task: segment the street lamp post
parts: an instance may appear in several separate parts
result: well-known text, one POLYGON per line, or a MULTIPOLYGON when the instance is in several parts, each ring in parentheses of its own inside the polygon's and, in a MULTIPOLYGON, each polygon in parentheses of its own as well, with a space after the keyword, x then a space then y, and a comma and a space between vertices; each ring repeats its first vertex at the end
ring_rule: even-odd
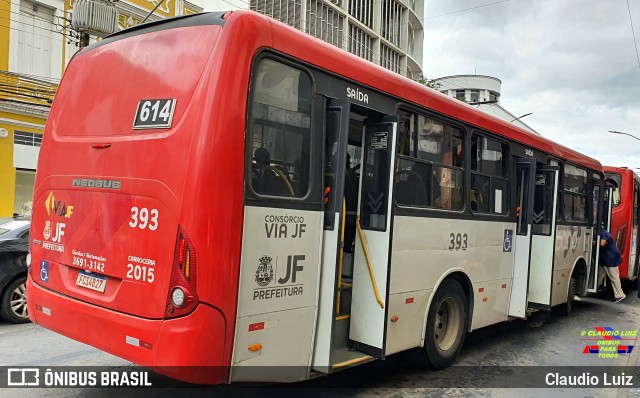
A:
POLYGON ((523 118, 532 114, 532 111, 531 113, 527 113, 516 118, 510 121, 510 123, 523 118))
POLYGON ((640 141, 640 138, 639 138, 634 135, 627 133, 616 131, 611 131, 610 129, 609 133, 625 135, 629 136, 635 139, 640 141))

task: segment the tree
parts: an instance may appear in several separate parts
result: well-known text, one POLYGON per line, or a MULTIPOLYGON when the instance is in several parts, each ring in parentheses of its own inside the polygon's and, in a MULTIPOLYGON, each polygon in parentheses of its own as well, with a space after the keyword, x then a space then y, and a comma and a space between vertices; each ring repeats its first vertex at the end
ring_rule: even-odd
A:
POLYGON ((428 79, 424 74, 420 74, 417 78, 413 79, 417 82, 424 85, 437 91, 439 91, 441 87, 441 83, 435 82, 435 79, 428 79))

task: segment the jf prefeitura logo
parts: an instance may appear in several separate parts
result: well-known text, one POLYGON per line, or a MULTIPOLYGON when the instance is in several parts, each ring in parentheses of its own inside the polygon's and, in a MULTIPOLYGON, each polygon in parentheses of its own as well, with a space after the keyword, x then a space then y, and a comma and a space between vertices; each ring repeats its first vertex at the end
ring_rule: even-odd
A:
POLYGON ((581 339, 584 343, 583 354, 590 354, 597 355, 598 358, 617 358, 622 355, 626 355, 631 354, 636 344, 638 334, 638 330, 617 330, 611 327, 594 326, 592 330, 581 330, 581 339))

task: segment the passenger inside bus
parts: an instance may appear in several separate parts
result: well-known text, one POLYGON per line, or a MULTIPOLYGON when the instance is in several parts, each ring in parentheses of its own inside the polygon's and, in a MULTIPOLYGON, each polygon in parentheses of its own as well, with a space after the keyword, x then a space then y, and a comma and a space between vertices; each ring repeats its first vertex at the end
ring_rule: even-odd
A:
POLYGON ((270 152, 264 148, 257 148, 254 153, 254 162, 253 166, 252 187, 257 193, 265 195, 284 196, 294 196, 294 191, 288 177, 281 169, 276 166, 271 165, 270 152))
POLYGON ((425 184, 420 174, 417 173, 411 170, 404 169, 399 171, 396 175, 396 200, 399 204, 406 205, 412 205, 423 206, 427 205, 428 196, 425 184))
POLYGON ((470 190, 470 202, 472 211, 479 211, 480 207, 479 205, 483 204, 484 203, 484 199, 482 195, 478 191, 478 189, 472 188, 470 190))

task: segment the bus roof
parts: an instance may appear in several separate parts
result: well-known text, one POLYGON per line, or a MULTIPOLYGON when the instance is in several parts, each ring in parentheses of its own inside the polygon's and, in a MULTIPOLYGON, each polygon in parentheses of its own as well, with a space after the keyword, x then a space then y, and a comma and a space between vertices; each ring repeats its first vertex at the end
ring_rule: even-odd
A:
POLYGON ((561 145, 540 135, 535 134, 474 108, 469 105, 361 58, 302 32, 285 24, 249 10, 240 10, 232 13, 228 18, 229 23, 238 18, 249 18, 262 19, 271 23, 273 30, 272 44, 274 49, 353 81, 396 97, 405 99, 407 102, 426 107, 436 112, 490 131, 575 164, 602 172, 602 164, 597 160, 561 145))
POLYGON ((639 181, 640 183, 640 176, 633 170, 625 166, 603 166, 605 173, 617 173, 623 175, 627 175, 631 176, 632 175, 634 179, 639 181))
POLYGON ((462 102, 352 54, 302 32, 285 24, 250 10, 239 10, 231 12, 204 13, 178 17, 144 24, 113 34, 81 51, 83 53, 110 42, 137 35, 174 28, 203 25, 234 25, 234 21, 241 19, 250 19, 257 29, 240 33, 248 36, 258 34, 262 35, 271 28, 271 47, 278 51, 347 79, 403 100, 410 104, 425 107, 442 115, 468 123, 476 127, 498 134, 527 146, 537 149, 559 158, 587 168, 602 171, 602 165, 597 160, 543 137, 488 114, 462 102), (258 29, 261 24, 265 29, 258 29))

